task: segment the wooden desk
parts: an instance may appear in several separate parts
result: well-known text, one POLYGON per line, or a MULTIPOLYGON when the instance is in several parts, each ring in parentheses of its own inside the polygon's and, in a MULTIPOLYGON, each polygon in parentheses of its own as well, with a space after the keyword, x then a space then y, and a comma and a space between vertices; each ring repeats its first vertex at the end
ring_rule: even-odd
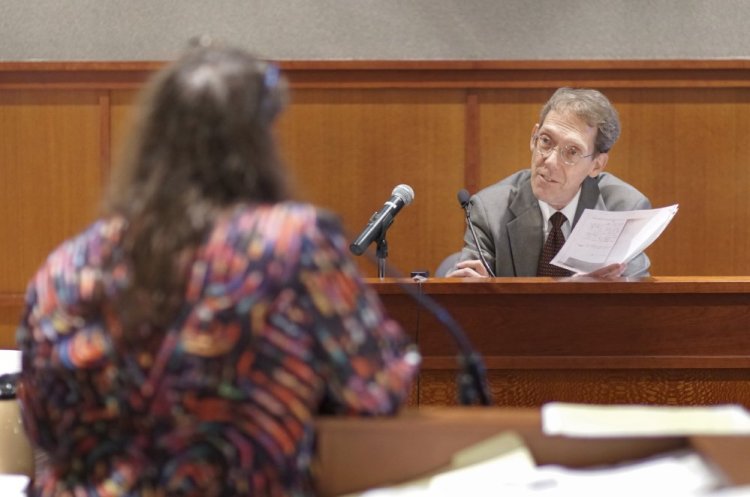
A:
MULTIPOLYGON (((750 437, 732 436, 707 436, 587 439, 546 435, 542 433, 540 411, 535 409, 459 408, 422 408, 418 410, 408 410, 395 417, 319 417, 316 421, 317 438, 315 458, 313 462, 320 496, 327 497, 387 484, 394 484, 445 468, 456 451, 504 431, 512 431, 521 436, 537 464, 559 464, 569 467, 587 467, 635 460, 677 449, 692 448, 712 462, 730 485, 750 485, 750 437)), ((33 475, 33 451, 20 426, 19 406, 15 400, 1 400, 0 405, 0 473, 33 475)))
MULTIPOLYGON (((609 282, 579 278, 560 280, 548 278, 432 279, 420 284, 408 283, 445 307, 460 324, 486 362, 494 403, 505 406, 538 406, 548 401, 690 405, 737 403, 750 407, 750 278, 671 277, 609 282)), ((415 339, 424 357, 417 393, 418 404, 447 405, 456 404, 455 376, 456 348, 444 327, 400 288, 396 280, 369 279, 389 309, 415 339)))
POLYGON ((692 448, 713 463, 730 486, 750 485, 750 461, 747 456, 750 446, 750 436, 710 436, 623 438, 578 438, 544 435, 541 426, 541 416, 538 409, 456 408, 422 408, 405 412, 395 418, 317 418, 318 437, 315 465, 320 496, 333 496, 413 479, 447 467, 454 452, 505 431, 513 431, 521 437, 538 465, 554 464, 569 467, 587 467, 613 464, 640 459, 677 449, 692 448))

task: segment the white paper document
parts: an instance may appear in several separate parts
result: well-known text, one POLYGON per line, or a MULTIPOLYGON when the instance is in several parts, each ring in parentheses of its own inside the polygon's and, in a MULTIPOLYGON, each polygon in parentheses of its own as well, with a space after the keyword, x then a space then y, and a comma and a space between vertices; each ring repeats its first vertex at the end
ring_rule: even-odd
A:
MULTIPOLYGON (((357 495, 361 497, 542 497, 631 497, 638 496, 701 497, 726 497, 714 492, 724 484, 721 476, 694 451, 669 452, 640 461, 581 469, 572 469, 554 465, 536 466, 527 448, 503 434, 506 440, 497 439, 487 446, 468 449, 473 453, 454 458, 451 470, 400 485, 372 490, 357 495)), ((727 497, 746 497, 741 494, 727 494, 727 497)))
POLYGON ((508 495, 507 489, 514 488, 519 489, 525 486, 527 481, 534 478, 536 464, 520 436, 512 432, 504 432, 454 454, 449 468, 444 471, 399 485, 371 490, 348 496, 371 497, 453 497, 463 495, 478 497, 502 495, 508 495))
POLYGON ((29 476, 17 475, 12 475, 2 474, 0 477, 0 494, 4 497, 27 497, 26 489, 30 481, 29 476))
POLYGON ((0 350, 0 375, 6 374, 17 373, 21 372, 21 352, 16 350, 0 350))
POLYGON ((585 274, 615 263, 627 263, 643 251, 660 236, 678 210, 678 204, 658 209, 627 211, 608 211, 585 209, 570 235, 551 263, 579 274, 585 274))
POLYGON ((707 495, 722 484, 720 477, 699 455, 691 451, 683 451, 658 455, 641 461, 631 462, 605 467, 574 469, 551 465, 539 467, 537 479, 527 487, 536 491, 522 495, 532 496, 567 497, 626 497, 649 496, 690 497, 707 495))
POLYGON ((654 406, 632 405, 594 405, 559 403, 547 403, 542 408, 542 421, 543 431, 549 435, 562 435, 576 437, 679 436, 700 435, 750 435, 750 413, 738 405, 697 406, 654 406))

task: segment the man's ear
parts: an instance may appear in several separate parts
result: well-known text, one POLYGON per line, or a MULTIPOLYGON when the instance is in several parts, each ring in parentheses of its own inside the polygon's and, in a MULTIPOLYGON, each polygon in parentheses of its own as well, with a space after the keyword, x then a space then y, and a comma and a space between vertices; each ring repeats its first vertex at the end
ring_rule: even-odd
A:
POLYGON ((530 139, 530 149, 532 153, 534 150, 534 138, 540 126, 538 123, 533 126, 530 139))
POLYGON ((608 160, 608 153, 601 153, 594 158, 594 164, 589 174, 590 177, 594 177, 598 176, 602 172, 603 172, 606 167, 608 160))

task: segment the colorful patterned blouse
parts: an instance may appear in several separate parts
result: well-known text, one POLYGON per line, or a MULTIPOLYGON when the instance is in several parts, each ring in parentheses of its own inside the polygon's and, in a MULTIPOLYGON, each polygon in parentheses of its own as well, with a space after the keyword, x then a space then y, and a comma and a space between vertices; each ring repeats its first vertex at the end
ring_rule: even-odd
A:
POLYGON ((321 412, 366 415, 394 413, 405 400, 418 362, 398 324, 387 318, 375 293, 363 284, 335 222, 306 204, 286 203, 273 206, 241 206, 219 219, 192 264, 183 306, 157 349, 128 354, 115 347, 112 332, 119 324, 110 304, 129 280, 119 244, 125 224, 121 219, 101 220, 53 252, 30 284, 17 342, 23 354, 23 371, 19 391, 25 425, 31 439, 49 458, 37 469, 32 495, 48 497, 180 496, 209 497, 308 495, 313 493, 310 465, 313 449, 313 416, 321 412))

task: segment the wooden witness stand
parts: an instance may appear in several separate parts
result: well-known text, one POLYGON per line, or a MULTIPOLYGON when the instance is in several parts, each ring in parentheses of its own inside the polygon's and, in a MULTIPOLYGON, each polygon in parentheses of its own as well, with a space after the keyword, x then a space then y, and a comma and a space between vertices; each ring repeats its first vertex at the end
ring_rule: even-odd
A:
POLYGON ((562 280, 549 278, 429 279, 425 282, 367 279, 383 300, 390 314, 401 323, 418 345, 424 362, 411 403, 421 405, 452 405, 456 403, 456 346, 445 328, 400 286, 407 284, 443 305, 461 326, 485 361, 494 404, 501 406, 539 406, 548 401, 614 404, 696 405, 738 403, 750 408, 750 277, 661 277, 627 281, 605 282, 581 278, 562 280))

